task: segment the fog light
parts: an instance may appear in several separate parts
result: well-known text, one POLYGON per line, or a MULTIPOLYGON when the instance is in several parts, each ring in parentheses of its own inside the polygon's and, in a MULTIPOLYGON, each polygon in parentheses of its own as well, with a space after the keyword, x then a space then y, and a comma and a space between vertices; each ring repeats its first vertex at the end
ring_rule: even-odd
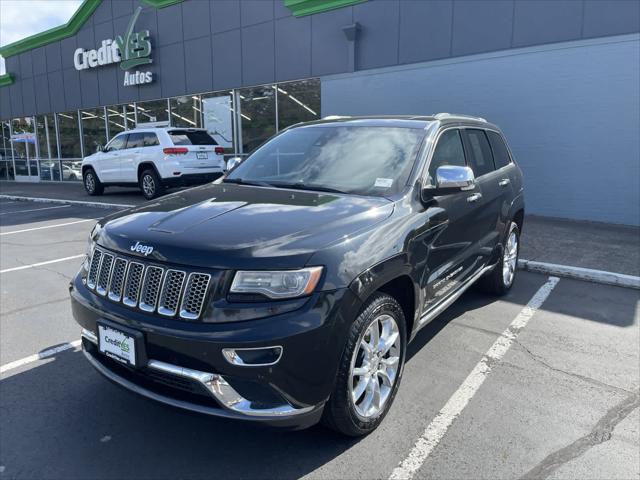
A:
POLYGON ((227 348, 222 351, 223 355, 228 362, 234 365, 241 366, 267 366, 276 364, 280 360, 283 350, 281 346, 274 346, 272 347, 244 348, 232 349, 234 348, 227 348))

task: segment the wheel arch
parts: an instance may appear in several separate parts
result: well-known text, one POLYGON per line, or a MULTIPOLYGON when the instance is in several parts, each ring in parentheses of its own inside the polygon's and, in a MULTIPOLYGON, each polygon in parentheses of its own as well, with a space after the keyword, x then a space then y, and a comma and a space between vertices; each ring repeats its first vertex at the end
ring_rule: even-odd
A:
POLYGON ((157 176, 161 179, 162 179, 162 177, 159 172, 154 163, 149 161, 145 161, 145 162, 140 163, 137 168, 137 177, 139 182, 142 174, 145 170, 150 169, 154 170, 157 176))
POLYGON ((411 338, 416 319, 417 303, 419 296, 419 288, 412 276, 412 270, 406 254, 399 254, 373 266, 360 274, 351 284, 349 288, 358 296, 364 305, 372 295, 378 292, 385 293, 395 298, 402 307, 405 318, 407 330, 407 337, 411 338))

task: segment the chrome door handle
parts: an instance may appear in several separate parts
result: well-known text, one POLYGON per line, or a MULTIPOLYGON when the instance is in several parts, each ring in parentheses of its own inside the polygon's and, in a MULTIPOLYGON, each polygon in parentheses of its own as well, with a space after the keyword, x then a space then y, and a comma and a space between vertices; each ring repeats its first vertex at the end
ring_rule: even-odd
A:
POLYGON ((500 185, 499 186, 503 187, 507 186, 510 182, 510 179, 507 178, 500 180, 498 184, 500 185))
POLYGON ((476 194, 473 194, 468 197, 467 198, 467 202, 472 203, 476 202, 477 201, 481 198, 482 198, 482 194, 478 193, 474 193, 476 194))

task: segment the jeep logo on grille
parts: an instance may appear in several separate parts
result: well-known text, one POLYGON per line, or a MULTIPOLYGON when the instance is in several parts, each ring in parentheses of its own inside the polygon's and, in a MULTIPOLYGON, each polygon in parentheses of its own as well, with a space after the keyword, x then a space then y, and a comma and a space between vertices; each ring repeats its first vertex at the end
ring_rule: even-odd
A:
POLYGON ((144 245, 139 242, 136 242, 136 244, 131 246, 130 249, 133 252, 141 253, 147 256, 153 252, 154 248, 151 246, 144 245))

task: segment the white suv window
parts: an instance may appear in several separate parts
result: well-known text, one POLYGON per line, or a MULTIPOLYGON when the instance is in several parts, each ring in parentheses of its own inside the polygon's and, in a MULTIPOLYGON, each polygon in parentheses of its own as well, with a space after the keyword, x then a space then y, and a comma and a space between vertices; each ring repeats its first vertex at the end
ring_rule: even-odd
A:
POLYGON ((144 133, 130 133, 127 141, 127 145, 126 148, 129 149, 136 148, 140 148, 144 147, 144 133))
POLYGON ((173 130, 168 132, 169 135, 174 145, 217 145, 217 143, 206 131, 200 130, 173 130))
POLYGON ((125 148, 128 134, 124 134, 115 137, 108 143, 104 150, 106 152, 120 150, 125 148))

